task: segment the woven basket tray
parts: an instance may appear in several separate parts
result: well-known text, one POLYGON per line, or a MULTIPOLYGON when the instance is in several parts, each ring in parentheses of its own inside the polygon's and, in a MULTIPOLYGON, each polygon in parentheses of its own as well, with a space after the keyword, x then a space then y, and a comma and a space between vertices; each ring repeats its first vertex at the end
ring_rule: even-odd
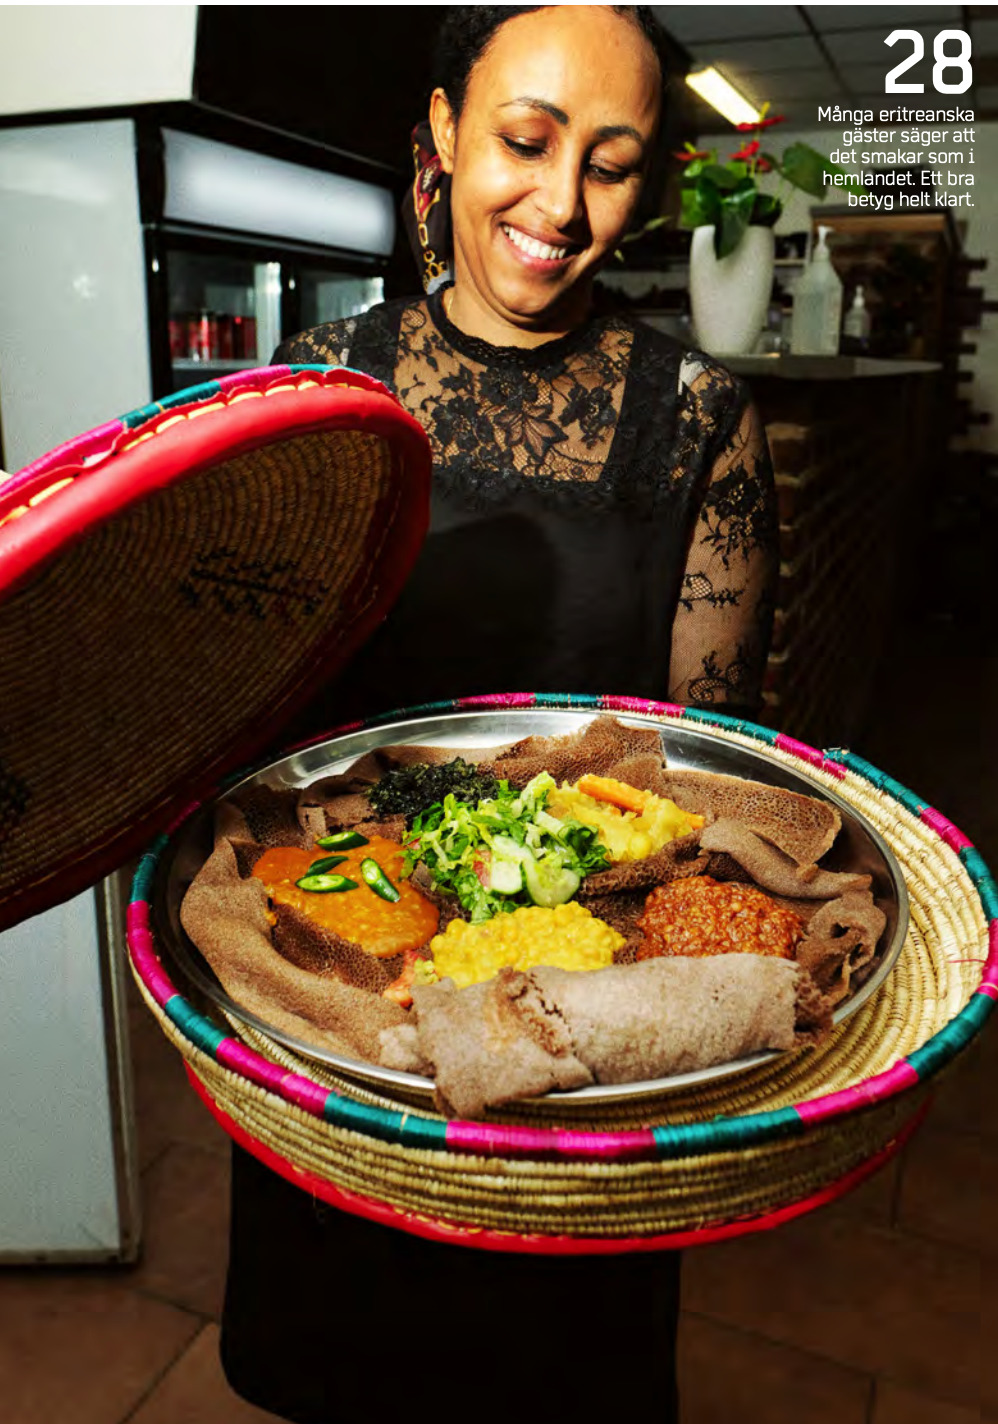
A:
POLYGON ((129 945, 135 975, 146 1001, 184 1058, 194 1085, 229 1133, 279 1173, 339 1207, 424 1236, 504 1251, 592 1253, 677 1247, 774 1225, 845 1191, 891 1156, 923 1111, 932 1080, 979 1031, 998 993, 998 891, 976 849, 950 822, 903 787, 850 752, 822 752, 750 723, 634 699, 516 695, 412 710, 417 713, 533 705, 636 713, 668 723, 681 719, 708 726, 716 738, 759 750, 849 801, 883 837, 903 867, 910 901, 910 930, 894 970, 879 991, 818 1050, 789 1054, 729 1079, 628 1104, 594 1104, 584 1117, 567 1111, 563 1122, 524 1103, 481 1123, 452 1121, 379 1095, 304 1060, 241 1022, 212 1019, 178 993, 159 959, 150 929, 150 888, 167 836, 144 856, 136 877, 129 914, 129 945))

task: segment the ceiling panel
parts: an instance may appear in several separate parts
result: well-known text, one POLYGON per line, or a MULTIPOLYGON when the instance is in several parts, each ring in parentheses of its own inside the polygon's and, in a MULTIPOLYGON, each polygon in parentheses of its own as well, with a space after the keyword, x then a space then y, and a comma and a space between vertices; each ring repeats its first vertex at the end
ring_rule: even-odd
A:
POLYGON ((868 28, 885 29, 888 33, 892 28, 918 26, 937 21, 961 21, 961 7, 953 5, 908 4, 903 6, 891 5, 840 5, 807 6, 806 13, 816 28, 823 33, 841 30, 868 28))
POLYGON ((762 99, 768 99, 774 105, 788 99, 815 98, 829 103, 828 95, 839 92, 833 75, 826 65, 810 69, 798 69, 775 72, 753 73, 745 79, 750 79, 756 89, 761 91, 762 99))
MULTIPOLYGON (((900 105, 910 101, 918 101, 922 96, 916 95, 892 95, 885 93, 884 86, 886 72, 901 60, 897 59, 891 64, 840 64, 839 70, 851 93, 841 99, 836 92, 830 92, 827 102, 852 103, 851 95, 877 93, 880 103, 887 107, 900 105)), ((928 94, 932 96, 930 71, 923 74, 920 66, 917 76, 913 70, 901 77, 901 82, 928 82, 928 94)))
POLYGON ((973 45, 973 55, 975 59, 980 55, 998 55, 998 18, 986 20, 974 19, 971 23, 970 31, 973 45))
MULTIPOLYGON (((828 51, 837 63, 856 63, 871 64, 883 60, 883 74, 900 63, 911 53, 911 45, 899 40, 891 47, 884 43, 887 35, 894 29, 908 29, 920 32, 926 41, 925 55, 931 57, 933 39, 938 30, 937 26, 922 26, 909 23, 911 11, 906 7, 903 13, 904 19, 887 29, 846 31, 826 34, 823 38, 828 51)), ((910 82, 910 75, 902 78, 901 82, 910 82)))
POLYGON ((720 64, 726 60, 741 69, 775 71, 799 67, 812 68, 821 66, 824 62, 822 54, 811 36, 794 36, 761 41, 732 42, 725 37, 724 41, 699 42, 691 48, 698 64, 720 64))
POLYGON ((679 4, 651 6, 660 23, 683 44, 714 40, 723 41, 761 36, 807 34, 807 27, 796 6, 791 4, 734 5, 679 4))

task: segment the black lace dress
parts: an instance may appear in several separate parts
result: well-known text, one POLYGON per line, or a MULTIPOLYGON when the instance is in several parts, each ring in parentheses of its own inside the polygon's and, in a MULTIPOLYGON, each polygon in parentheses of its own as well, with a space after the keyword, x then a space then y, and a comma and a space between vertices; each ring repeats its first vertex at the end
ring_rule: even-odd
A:
MULTIPOLYGON (((492 347, 455 329, 438 296, 394 303, 296 337, 279 348, 275 363, 351 365, 384 380, 428 431, 435 455, 432 530, 425 550, 397 608, 311 714, 313 731, 370 711, 495 691, 610 692, 691 702, 731 710, 757 701, 771 618, 776 531, 770 462, 758 420, 738 380, 710 361, 619 315, 594 318, 584 329, 534 350, 492 347)), ((676 1420, 675 1345, 679 1295, 679 1257, 673 1252, 574 1258, 511 1255, 432 1243, 328 1209, 234 1147, 230 1262, 222 1327, 222 1359, 231 1385, 250 1402, 300 1424, 421 1416, 445 1418, 469 1404, 479 1420, 562 1417, 588 1424, 628 1411, 669 1424, 676 1420)))
POLYGON ((533 349, 496 347, 460 332, 446 317, 443 292, 427 298, 386 303, 363 315, 309 331, 281 345, 274 363, 349 365, 382 379, 428 432, 435 456, 431 533, 408 586, 380 632, 328 697, 331 724, 349 714, 496 691, 620 693, 732 710, 757 704, 770 629, 776 562, 776 522, 771 469, 764 434, 741 382, 709 359, 622 315, 598 316, 576 332, 533 349))

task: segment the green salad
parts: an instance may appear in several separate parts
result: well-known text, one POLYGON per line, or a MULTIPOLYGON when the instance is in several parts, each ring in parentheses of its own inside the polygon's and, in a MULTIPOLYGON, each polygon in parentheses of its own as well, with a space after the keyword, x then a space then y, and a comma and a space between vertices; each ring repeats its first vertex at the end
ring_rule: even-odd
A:
POLYGON ((428 867, 438 888, 455 894, 475 924, 525 905, 554 906, 570 900, 587 874, 609 867, 609 855, 594 829, 572 819, 559 820, 545 810, 545 804, 556 783, 549 773, 541 772, 519 792, 500 780, 495 797, 463 802, 452 793, 413 817, 406 842, 406 875, 420 862, 428 867))

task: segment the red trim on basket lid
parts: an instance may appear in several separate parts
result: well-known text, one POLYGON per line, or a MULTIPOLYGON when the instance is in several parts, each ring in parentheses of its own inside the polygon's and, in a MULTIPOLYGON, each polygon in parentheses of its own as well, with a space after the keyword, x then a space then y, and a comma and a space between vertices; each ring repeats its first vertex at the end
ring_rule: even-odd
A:
POLYGON ((43 861, 20 883, 6 886, 0 898, 0 926, 8 926, 72 896, 117 868, 200 795, 214 789, 231 767, 248 761, 277 736, 292 715, 364 644, 399 594, 420 549, 428 524, 431 457, 428 439, 418 422, 375 380, 344 369, 289 375, 281 369, 247 374, 250 390, 234 384, 225 394, 174 405, 132 430, 122 425, 113 440, 108 425, 91 434, 105 453, 80 457, 90 437, 80 436, 28 467, 0 511, 55 485, 56 492, 0 527, 0 599, 31 598, 31 580, 66 551, 155 494, 188 481, 233 458, 307 434, 346 431, 379 436, 392 452, 394 475, 370 521, 372 550, 359 549, 353 577, 339 604, 351 614, 346 637, 339 619, 301 645, 298 661, 281 694, 248 719, 242 735, 221 746, 203 746, 198 759, 162 789, 151 786, 147 801, 129 806, 126 818, 111 809, 97 823, 91 842, 71 864, 46 865, 43 861), (362 597, 374 561, 379 569, 378 600, 362 597))

